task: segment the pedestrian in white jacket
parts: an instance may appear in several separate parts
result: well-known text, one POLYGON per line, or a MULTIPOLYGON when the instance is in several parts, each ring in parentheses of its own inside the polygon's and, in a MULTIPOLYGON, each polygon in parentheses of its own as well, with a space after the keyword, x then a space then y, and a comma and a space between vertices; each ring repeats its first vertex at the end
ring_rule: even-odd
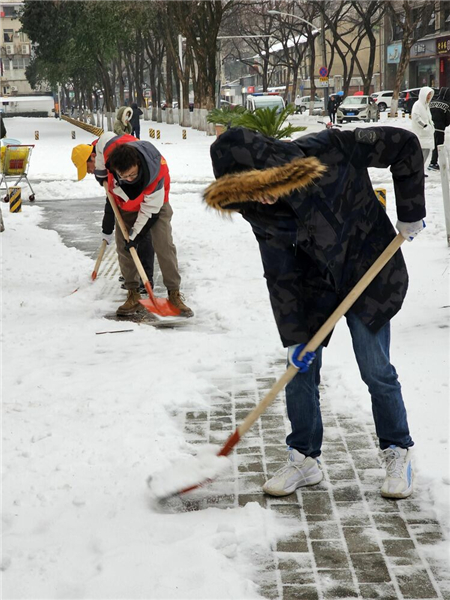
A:
POLYGON ((411 114, 412 122, 412 131, 416 134, 419 139, 423 154, 424 165, 431 151, 434 147, 434 126, 429 105, 434 94, 434 90, 431 87, 425 86, 420 89, 418 100, 413 105, 411 114))

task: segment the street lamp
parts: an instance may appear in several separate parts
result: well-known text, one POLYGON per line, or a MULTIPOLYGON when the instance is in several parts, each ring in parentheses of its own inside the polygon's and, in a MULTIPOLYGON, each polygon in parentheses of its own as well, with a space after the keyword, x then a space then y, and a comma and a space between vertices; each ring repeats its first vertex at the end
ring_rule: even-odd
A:
MULTIPOLYGON (((313 37, 320 35, 322 35, 322 49, 324 66, 326 66, 326 50, 325 29, 322 15, 321 30, 318 30, 314 24, 297 15, 291 13, 287 13, 275 10, 268 10, 267 13, 270 14, 277 14, 290 17, 295 18, 301 21, 314 28, 311 33, 313 37)), ((324 89, 324 104, 326 108, 328 100, 328 84, 324 89)))

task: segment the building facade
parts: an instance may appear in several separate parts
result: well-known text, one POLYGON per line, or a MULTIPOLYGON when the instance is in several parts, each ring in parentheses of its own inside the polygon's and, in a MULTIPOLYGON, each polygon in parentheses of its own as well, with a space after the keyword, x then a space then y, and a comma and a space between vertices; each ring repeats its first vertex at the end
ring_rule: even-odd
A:
MULTIPOLYGON (((420 36, 411 48, 409 65, 406 71, 403 82, 402 89, 430 86, 435 88, 450 87, 450 2, 441 1, 435 3, 435 10, 428 22, 421 27, 420 36)), ((393 89, 402 47, 401 38, 401 32, 387 22, 386 27, 386 39, 390 41, 386 46, 386 56, 385 89, 393 89)))
POLYGON ((25 75, 25 71, 30 62, 32 49, 30 41, 27 35, 20 31, 21 24, 17 15, 20 7, 22 3, 8 0, 0 0, 0 94, 2 96, 32 94, 37 93, 31 89, 25 75))

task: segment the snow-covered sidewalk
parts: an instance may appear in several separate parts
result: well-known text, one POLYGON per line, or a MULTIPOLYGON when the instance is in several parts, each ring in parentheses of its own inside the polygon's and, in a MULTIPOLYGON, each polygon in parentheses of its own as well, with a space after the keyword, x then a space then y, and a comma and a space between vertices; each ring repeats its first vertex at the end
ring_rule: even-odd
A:
MULTIPOLYGON (((72 126, 54 119, 7 119, 8 136, 35 145, 29 175, 36 193, 36 206, 25 203, 21 214, 9 214, 2 205, 6 229, 2 234, 3 417, 3 592, 5 599, 122 598, 257 599, 259 576, 255 556, 269 553, 298 526, 256 502, 227 509, 209 508, 196 512, 165 515, 148 503, 147 475, 191 453, 194 447, 178 415, 206 411, 225 390, 219 382, 234 381, 244 364, 253 378, 265 378, 284 357, 271 312, 257 247, 249 227, 240 219, 224 220, 204 208, 200 194, 213 177, 209 157, 210 136, 188 129, 187 140, 182 140, 180 127, 150 123, 141 129, 146 140, 149 126, 161 129, 161 140, 152 140, 168 161, 172 179, 173 230, 183 276, 183 291, 196 316, 189 328, 162 331, 132 323, 122 335, 95 335, 112 325, 102 317, 116 308, 121 297, 102 296, 100 282, 89 283, 93 260, 74 248, 66 248, 57 233, 39 228, 42 212, 38 198, 62 202, 68 198, 102 197, 102 190, 90 176, 78 184, 70 156, 74 143, 91 143, 93 136, 78 129, 76 142, 71 139, 72 126), (40 130, 40 141, 34 141, 34 130, 40 130)), ((439 174, 431 173, 427 181, 427 229, 412 243, 402 247, 410 274, 410 289, 403 309, 393 321, 392 359, 402 383, 415 447, 416 485, 415 502, 447 528, 450 484, 448 443, 449 423, 449 268, 439 174)), ((325 357, 323 373, 330 391, 326 396, 332 412, 370 422, 370 400, 357 371, 346 326, 340 322, 325 357)), ((387 188, 388 212, 395 223, 395 203, 389 171, 372 171, 374 186, 387 188)), ((389 120, 388 124, 409 127, 408 119, 389 120)), ((308 127, 318 129, 315 118, 301 117, 308 127)), ((445 554, 445 543, 435 547, 445 554)), ((101 213, 92 216, 100 225, 101 213)))

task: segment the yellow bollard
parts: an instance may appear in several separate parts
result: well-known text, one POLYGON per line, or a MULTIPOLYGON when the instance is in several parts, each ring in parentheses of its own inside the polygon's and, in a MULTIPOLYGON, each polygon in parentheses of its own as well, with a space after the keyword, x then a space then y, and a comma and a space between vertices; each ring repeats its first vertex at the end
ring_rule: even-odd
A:
POLYGON ((375 188, 374 191, 376 195, 377 199, 381 204, 385 211, 386 209, 386 189, 382 188, 375 188))
POLYGON ((35 140, 39 140, 39 131, 35 131, 35 140))
POLYGON ((72 139, 76 139, 76 132, 74 131, 71 132, 72 139))
POLYGON ((406 114, 403 110, 402 114, 402 118, 405 118, 406 114))
POLYGON ((156 139, 160 139, 160 130, 157 130, 156 133, 156 139))
POLYGON ((10 187, 9 204, 9 208, 10 212, 15 213, 21 212, 22 203, 21 198, 21 187, 10 187))
POLYGON ((149 130, 149 134, 150 138, 155 138, 155 130, 151 128, 149 130))
POLYGON ((187 138, 187 134, 185 129, 183 129, 182 132, 182 139, 186 139, 187 138))

